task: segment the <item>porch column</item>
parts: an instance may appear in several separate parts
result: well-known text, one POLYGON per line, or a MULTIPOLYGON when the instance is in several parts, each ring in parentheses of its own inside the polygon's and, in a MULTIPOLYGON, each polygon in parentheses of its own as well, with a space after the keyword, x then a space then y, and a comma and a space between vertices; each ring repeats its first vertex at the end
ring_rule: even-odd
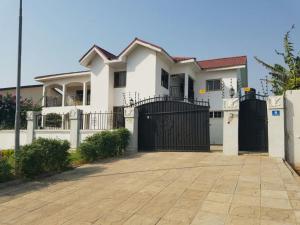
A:
POLYGON ((46 96, 47 98, 46 93, 46 87, 47 86, 43 85, 42 96, 42 106, 45 107, 46 107, 46 96))
POLYGON ((283 96, 269 96, 267 100, 268 118, 268 142, 269 156, 272 157, 278 157, 284 159, 285 159, 285 133, 284 116, 285 118, 284 111, 284 105, 283 96))
POLYGON ((189 78, 188 80, 189 76, 186 74, 185 73, 185 77, 184 82, 185 80, 184 87, 184 97, 187 98, 188 98, 188 84, 189 78))
POLYGON ((223 153, 226 155, 238 155, 239 146, 238 141, 239 131, 238 127, 239 121, 239 99, 237 98, 230 98, 228 99, 223 99, 223 108, 224 112, 223 125, 223 153))
POLYGON ((128 147, 126 148, 126 152, 129 153, 134 153, 138 151, 138 113, 137 108, 129 107, 131 108, 125 108, 124 111, 125 122, 125 126, 130 132, 130 139, 128 147))
POLYGON ((65 96, 66 86, 64 83, 62 86, 62 106, 65 106, 65 96))
POLYGON ((83 105, 86 105, 87 91, 87 82, 84 82, 83 85, 83 105))

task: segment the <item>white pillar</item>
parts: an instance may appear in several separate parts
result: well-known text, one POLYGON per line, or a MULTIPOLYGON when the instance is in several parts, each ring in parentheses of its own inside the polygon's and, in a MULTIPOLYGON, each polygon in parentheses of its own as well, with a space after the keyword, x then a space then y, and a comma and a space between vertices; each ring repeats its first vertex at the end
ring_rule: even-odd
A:
POLYGON ((87 91, 87 84, 85 81, 83 84, 83 105, 86 105, 87 91))
POLYGON ((284 105, 283 96, 269 96, 267 100, 268 118, 268 142, 269 156, 272 157, 278 157, 284 159, 285 159, 285 132, 284 117, 285 119, 284 110, 284 105))
POLYGON ((131 134, 129 144, 125 151, 128 153, 136 153, 138 150, 138 111, 136 108, 130 107, 132 108, 125 108, 124 111, 125 123, 125 127, 129 130, 131 134))
POLYGON ((47 98, 46 93, 46 87, 47 86, 43 85, 43 89, 42 92, 43 90, 42 97, 42 106, 45 107, 46 107, 46 96, 47 98))
POLYGON ((78 148, 80 140, 79 141, 80 129, 80 115, 82 111, 78 109, 73 109, 75 110, 70 111, 69 116, 70 114, 70 140, 71 148, 78 148))
POLYGON ((64 83, 62 86, 62 106, 65 106, 65 98, 66 86, 64 83))
POLYGON ((36 124, 37 126, 36 121, 36 116, 41 112, 32 111, 28 111, 27 114, 27 144, 31 144, 34 139, 34 130, 37 129, 36 124))
POLYGON ((238 141, 239 131, 238 127, 239 113, 239 99, 237 98, 230 98, 228 99, 223 99, 223 109, 224 113, 223 122, 223 153, 226 155, 238 155, 239 146, 238 141))
POLYGON ((188 80, 189 77, 188 74, 185 74, 185 78, 184 89, 184 97, 187 98, 188 98, 188 85, 189 81, 188 83, 189 78, 188 80))

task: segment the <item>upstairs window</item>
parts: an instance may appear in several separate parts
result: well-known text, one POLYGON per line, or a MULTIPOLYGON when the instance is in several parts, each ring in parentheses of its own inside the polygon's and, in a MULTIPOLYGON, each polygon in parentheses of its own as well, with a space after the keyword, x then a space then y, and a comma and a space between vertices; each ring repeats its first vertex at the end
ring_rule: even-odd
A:
POLYGON ((168 89, 169 83, 169 73, 167 72, 163 69, 161 69, 161 86, 167 89, 168 89))
POLYGON ((117 71, 119 72, 115 72, 114 75, 114 86, 115 88, 126 87, 126 71, 117 71))
POLYGON ((206 83, 206 90, 209 91, 220 91, 221 89, 221 80, 219 79, 215 79, 213 80, 207 80, 206 83))

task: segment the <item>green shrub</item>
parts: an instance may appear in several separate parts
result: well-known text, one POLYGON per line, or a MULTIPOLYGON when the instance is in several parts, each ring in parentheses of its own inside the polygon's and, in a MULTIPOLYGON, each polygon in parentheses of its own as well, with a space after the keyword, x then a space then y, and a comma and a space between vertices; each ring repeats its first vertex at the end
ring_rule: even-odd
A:
POLYGON ((14 155, 14 150, 8 149, 10 150, 0 150, 0 158, 8 158, 14 155))
POLYGON ((10 180, 12 177, 12 169, 13 169, 7 158, 0 158, 0 182, 2 182, 10 180))
POLYGON ((50 139, 39 138, 29 145, 25 145, 22 149, 18 158, 18 165, 21 175, 32 178, 40 174, 52 172, 59 172, 63 170, 68 166, 69 162, 69 155, 68 151, 70 147, 69 141, 65 141, 50 139))
POLYGON ((119 141, 118 139, 118 144, 119 150, 118 154, 122 154, 128 145, 129 144, 130 134, 129 130, 125 128, 121 128, 119 129, 118 129, 114 131, 118 137, 119 141))
POLYGON ((119 141, 117 134, 114 132, 108 131, 104 131, 100 133, 100 138, 101 136, 99 148, 98 150, 100 156, 106 158, 104 157, 109 157, 116 156, 118 153, 118 139, 119 141))
POLYGON ((123 128, 112 131, 104 131, 100 133, 97 133, 87 138, 79 147, 79 151, 82 156, 83 159, 90 162, 96 160, 96 159, 101 157, 102 158, 111 157, 115 156, 120 155, 127 146, 129 141, 130 134, 128 130, 124 128, 123 128))
POLYGON ((87 142, 88 141, 81 143, 78 150, 79 150, 81 156, 85 161, 90 162, 91 162, 97 159, 98 158, 97 145, 93 143, 87 142))

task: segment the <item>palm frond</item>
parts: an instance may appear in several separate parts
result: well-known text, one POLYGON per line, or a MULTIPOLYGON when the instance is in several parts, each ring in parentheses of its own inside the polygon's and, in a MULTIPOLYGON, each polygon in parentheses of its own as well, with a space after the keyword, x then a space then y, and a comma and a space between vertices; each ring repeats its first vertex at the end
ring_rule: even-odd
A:
POLYGON ((275 67, 277 66, 273 66, 263 61, 257 57, 256 56, 254 57, 256 61, 263 65, 263 66, 269 70, 271 70, 272 73, 275 73, 282 76, 283 77, 284 77, 289 75, 285 73, 285 72, 278 68, 275 67))

